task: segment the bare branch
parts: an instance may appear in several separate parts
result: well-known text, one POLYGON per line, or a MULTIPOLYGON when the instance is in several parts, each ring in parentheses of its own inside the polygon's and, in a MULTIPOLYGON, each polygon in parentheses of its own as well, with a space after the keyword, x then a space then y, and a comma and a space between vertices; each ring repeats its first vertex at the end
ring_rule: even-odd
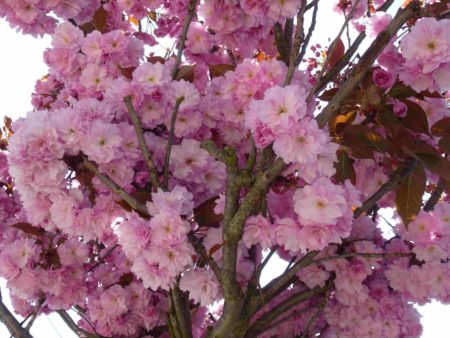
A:
POLYGON ((306 8, 306 0, 302 0, 302 3, 297 15, 296 31, 291 49, 290 48, 289 65, 288 70, 284 81, 283 86, 289 85, 292 79, 294 73, 297 66, 297 61, 301 45, 304 38, 304 32, 303 28, 304 22, 304 15, 306 8))
POLYGON ((275 306, 268 311, 259 318, 251 325, 246 334, 246 337, 256 337, 260 333, 269 325, 281 315, 295 306, 301 303, 311 299, 327 291, 330 286, 323 287, 325 288, 316 287, 316 288, 298 293, 291 296, 279 304, 275 306))
POLYGON ((197 254, 201 257, 206 261, 213 271, 219 283, 220 283, 221 275, 221 271, 219 267, 215 261, 207 252, 205 248, 201 242, 192 232, 188 233, 188 238, 193 247, 197 254))
POLYGON ((170 289, 170 296, 173 301, 173 305, 177 323, 178 325, 178 333, 180 336, 180 338, 192 338, 192 330, 191 326, 189 310, 187 308, 188 304, 184 300, 178 285, 175 286, 170 289))
POLYGON ((421 3, 420 0, 412 0, 404 9, 400 9, 384 31, 380 33, 363 55, 350 76, 339 89, 333 98, 317 117, 318 124, 322 128, 329 120, 329 119, 336 115, 344 102, 348 97, 357 87, 366 75, 373 63, 383 50, 384 48, 391 40, 404 23, 416 15, 420 12, 421 3))
POLYGON ((311 261, 315 264, 320 264, 324 262, 332 260, 349 258, 356 257, 361 257, 370 259, 371 258, 377 258, 398 257, 408 257, 412 255, 411 253, 393 253, 389 252, 383 253, 363 253, 353 252, 349 253, 345 253, 337 255, 331 256, 326 257, 311 261))
POLYGON ((103 183, 114 192, 130 205, 133 209, 138 211, 144 214, 148 214, 147 209, 135 199, 131 196, 122 188, 109 177, 101 173, 95 164, 86 158, 84 158, 82 165, 88 169, 96 175, 100 180, 103 183))
POLYGON ((67 312, 68 311, 62 310, 55 311, 59 314, 62 319, 71 330, 78 336, 83 336, 89 338, 99 338, 99 336, 95 334, 92 334, 82 329, 78 326, 67 312))
POLYGON ((31 334, 24 328, 21 326, 19 322, 4 304, 2 301, 2 296, 0 291, 0 320, 7 328, 12 336, 16 338, 33 338, 31 334))
POLYGON ((417 160, 411 158, 410 162, 394 171, 390 179, 386 182, 369 198, 364 202, 362 206, 356 209, 353 214, 353 218, 356 219, 360 217, 364 213, 374 207, 376 203, 388 193, 396 189, 411 173, 415 169, 417 164, 417 160))
POLYGON ((445 189, 445 185, 443 180, 441 179, 440 179, 435 189, 432 193, 430 197, 424 206, 423 210, 427 212, 432 211, 440 199, 445 189))
POLYGON ((144 157, 152 184, 154 190, 159 187, 159 183, 157 170, 151 154, 146 143, 141 123, 139 119, 136 111, 133 105, 131 100, 131 96, 127 96, 124 100, 128 110, 128 113, 133 124, 135 129, 139 145, 144 157))
POLYGON ((170 156, 174 138, 175 126, 179 108, 185 97, 181 97, 176 100, 171 116, 171 122, 169 132, 169 137, 168 142, 166 148, 165 160, 164 165, 163 184, 162 185, 164 190, 167 190, 169 177, 169 172, 170 156))
POLYGON ((314 7, 310 26, 307 33, 306 37, 303 42, 301 50, 299 54, 296 62, 297 66, 299 65, 306 53, 307 48, 313 32, 315 28, 316 24, 318 9, 319 0, 313 0, 306 8, 306 10, 309 10, 308 6, 311 5, 314 7))
POLYGON ((185 48, 185 44, 188 32, 190 25, 195 13, 195 8, 198 0, 190 0, 188 7, 188 13, 184 21, 182 30, 181 34, 179 38, 178 50, 175 62, 171 74, 173 80, 176 79, 181 61, 183 52, 185 48))

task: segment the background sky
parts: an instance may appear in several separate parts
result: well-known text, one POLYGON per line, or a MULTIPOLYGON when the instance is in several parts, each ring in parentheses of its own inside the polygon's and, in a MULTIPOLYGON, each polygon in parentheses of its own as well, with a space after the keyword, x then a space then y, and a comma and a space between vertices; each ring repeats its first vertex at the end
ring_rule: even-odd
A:
MULTIPOLYGON (((25 116, 26 112, 32 109, 31 102, 31 94, 36 80, 47 74, 47 67, 43 61, 42 52, 50 46, 50 38, 37 39, 17 33, 2 19, 0 19, 0 45, 2 49, 0 56, 0 117, 2 122, 5 115, 14 119, 25 116)), ((445 306, 437 302, 432 303, 418 308, 422 316, 422 324, 424 328, 423 338, 450 338, 449 326, 447 322, 450 318, 450 306, 445 306)), ((77 337, 73 333, 55 313, 49 316, 42 315, 38 317, 33 326, 31 332, 35 338, 68 338, 77 337)), ((342 18, 336 16, 330 9, 321 5, 319 11, 318 22, 312 42, 320 42, 323 46, 338 33, 334 28, 330 31, 330 25, 324 24, 322 20, 329 22, 342 22, 342 18)), ((286 267, 284 261, 272 259, 264 270, 262 277, 263 281, 267 281, 282 273, 286 267)), ((0 284, 5 304, 11 309, 5 286, 5 281, 0 278, 0 284)), ((8 338, 9 334, 6 328, 0 323, 0 338, 8 338)))

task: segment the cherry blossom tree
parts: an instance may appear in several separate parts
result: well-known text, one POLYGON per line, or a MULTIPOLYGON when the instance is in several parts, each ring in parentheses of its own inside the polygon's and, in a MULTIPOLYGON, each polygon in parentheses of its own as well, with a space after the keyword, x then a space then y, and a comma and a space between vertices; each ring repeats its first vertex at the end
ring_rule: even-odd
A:
POLYGON ((419 337, 422 329, 413 303, 425 304, 433 299, 450 302, 450 174, 450 117, 448 103, 450 84, 450 29, 448 0, 406 1, 401 5, 391 0, 175 0, 0 0, 0 14, 22 33, 38 36, 51 33, 52 45, 43 55, 50 72, 37 82, 32 98, 34 110, 14 122, 5 117, 0 148, 0 276, 6 280, 15 313, 26 318, 22 323, 0 302, 0 318, 16 338, 31 337, 29 329, 37 315, 56 312, 79 337, 234 337, 419 337), (261 283, 261 274, 271 259, 285 260, 288 268, 265 285, 261 283), (337 34, 328 46, 321 46, 311 39, 318 25, 327 25, 337 34), (317 20, 318 6, 331 6, 342 16, 344 24, 317 20), (174 49, 163 55, 158 45, 162 39, 174 39, 174 49), (395 214, 391 221, 384 216, 389 208, 395 214), (392 235, 383 235, 382 229, 391 226, 392 235), (73 318, 67 310, 77 311, 79 318, 73 318))

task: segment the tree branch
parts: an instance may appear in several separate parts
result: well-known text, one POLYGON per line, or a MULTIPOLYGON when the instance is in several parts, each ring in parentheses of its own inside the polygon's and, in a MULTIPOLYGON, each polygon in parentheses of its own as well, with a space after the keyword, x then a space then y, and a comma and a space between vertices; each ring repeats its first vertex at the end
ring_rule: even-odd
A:
POLYGON ((152 184, 154 190, 159 187, 159 183, 157 170, 151 154, 146 143, 141 123, 139 119, 136 111, 133 105, 131 100, 131 96, 127 96, 124 100, 127 107, 129 116, 134 126, 136 133, 139 145, 143 154, 148 170, 149 174, 152 184))
POLYGON ((2 300, 1 290, 0 293, 0 320, 7 328, 12 336, 16 338, 33 338, 31 334, 24 328, 21 326, 19 322, 4 304, 2 300))
POLYGON ((178 114, 179 108, 185 97, 181 97, 176 100, 171 116, 171 122, 169 132, 169 137, 168 142, 166 148, 165 160, 164 164, 163 183, 162 185, 164 190, 167 190, 169 177, 169 172, 170 156, 174 138, 174 136, 176 120, 178 114))
POLYGON ((192 338, 192 331, 191 324, 190 315, 189 311, 187 307, 189 303, 184 300, 178 285, 175 286, 170 289, 170 295, 173 301, 173 305, 177 323, 178 325, 178 333, 181 338, 192 338))
POLYGON ((82 165, 88 169, 96 175, 100 180, 103 183, 120 197, 135 210, 147 215, 148 213, 146 207, 141 204, 110 178, 107 176, 101 173, 95 164, 86 158, 84 158, 82 165))
POLYGON ((191 0, 188 5, 188 13, 184 21, 182 31, 179 40, 178 50, 174 66, 171 73, 172 77, 172 80, 176 79, 181 61, 183 52, 185 48, 185 44, 188 32, 190 25, 195 13, 195 9, 197 0, 191 0))
POLYGON ((415 169, 417 164, 417 160, 411 159, 409 163, 395 170, 390 179, 385 183, 370 197, 364 202, 362 206, 356 209, 353 214, 353 218, 356 219, 360 217, 364 213, 374 207, 376 203, 388 193, 396 189, 411 173, 415 169))
POLYGON ((256 337, 260 333, 269 325, 281 315, 295 306, 299 304, 315 297, 327 291, 330 286, 323 287, 325 288, 316 287, 316 288, 298 293, 291 296, 279 304, 278 304, 260 317, 251 325, 246 334, 246 337, 256 337))
POLYGON ((304 15, 306 8, 306 0, 302 0, 301 6, 298 12, 297 16, 296 31, 291 49, 290 48, 289 65, 288 70, 284 81, 283 86, 289 85, 292 79, 294 73, 297 66, 297 60, 299 55, 300 49, 304 36, 304 32, 303 28, 304 24, 304 15))
POLYGON ((339 89, 333 98, 317 117, 318 124, 322 128, 329 120, 329 119, 336 115, 344 102, 352 93, 357 87, 366 75, 373 63, 383 50, 386 45, 390 42, 392 38, 403 25, 407 21, 416 15, 420 10, 421 4, 419 0, 412 0, 404 9, 400 9, 384 31, 380 33, 363 55, 350 76, 339 89))
POLYGON ((427 212, 432 211, 440 199, 445 189, 445 185, 443 180, 441 179, 440 179, 435 189, 432 193, 430 197, 424 206, 423 210, 427 212))
POLYGON ((96 334, 92 334, 82 329, 78 326, 67 312, 68 311, 62 310, 56 310, 56 311, 69 328, 78 336, 83 336, 89 338, 98 338, 100 337, 96 334))
POLYGON ((307 48, 311 37, 316 25, 316 21, 317 17, 319 0, 313 0, 310 4, 306 6, 306 10, 310 9, 308 7, 309 5, 313 5, 314 7, 310 26, 307 33, 306 37, 303 42, 301 50, 297 58, 296 62, 297 66, 299 65, 306 53, 307 48))
POLYGON ((201 242, 192 232, 188 233, 188 238, 196 253, 206 261, 213 271, 219 283, 220 283, 221 277, 221 270, 213 258, 214 257, 209 256, 205 248, 201 242))

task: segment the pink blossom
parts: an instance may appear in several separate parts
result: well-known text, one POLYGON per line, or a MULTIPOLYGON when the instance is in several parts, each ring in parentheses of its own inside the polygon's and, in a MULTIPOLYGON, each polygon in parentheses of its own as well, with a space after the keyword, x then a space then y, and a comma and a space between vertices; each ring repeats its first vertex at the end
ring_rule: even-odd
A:
POLYGON ((177 185, 169 192, 165 192, 159 188, 157 192, 152 194, 152 201, 146 204, 148 211, 149 209, 150 214, 155 215, 162 210, 173 212, 177 214, 185 215, 189 214, 192 210, 194 205, 193 200, 193 195, 184 187, 177 185))
POLYGON ((66 241, 58 247, 57 251, 61 262, 64 265, 81 265, 86 262, 88 257, 89 251, 87 246, 83 243, 74 238, 73 238, 66 241))
POLYGON ((297 214, 302 225, 307 225, 316 223, 323 224, 335 224, 340 216, 341 218, 348 210, 347 202, 344 196, 345 191, 342 187, 335 185, 328 179, 324 177, 319 178, 310 185, 296 191, 293 196, 294 204, 294 209, 297 214))
POLYGON ((98 163, 105 163, 111 161, 114 157, 118 149, 122 142, 122 138, 116 125, 102 122, 97 120, 91 126, 86 137, 82 142, 82 149, 85 154, 89 156, 89 158, 98 163))
POLYGON ((257 244, 261 245, 262 249, 268 249, 274 245, 275 241, 275 233, 273 225, 269 223, 267 219, 260 215, 256 215, 258 216, 250 217, 247 221, 244 229, 243 240, 246 246, 249 248, 253 245, 257 244))
POLYGON ((52 37, 52 46, 56 48, 65 48, 74 50, 76 52, 80 48, 81 42, 83 38, 83 32, 79 28, 68 22, 66 22, 57 26, 54 33, 52 37))
POLYGON ((378 68, 374 70, 372 74, 372 78, 374 82, 378 87, 383 89, 387 89, 394 85, 396 81, 396 77, 394 76, 390 73, 380 68, 378 68))
POLYGON ((196 268, 188 271, 183 274, 180 281, 180 289, 184 291, 189 291, 189 295, 195 302, 199 302, 201 306, 206 306, 210 305, 215 302, 218 298, 220 294, 220 287, 212 271, 200 268, 196 268))

